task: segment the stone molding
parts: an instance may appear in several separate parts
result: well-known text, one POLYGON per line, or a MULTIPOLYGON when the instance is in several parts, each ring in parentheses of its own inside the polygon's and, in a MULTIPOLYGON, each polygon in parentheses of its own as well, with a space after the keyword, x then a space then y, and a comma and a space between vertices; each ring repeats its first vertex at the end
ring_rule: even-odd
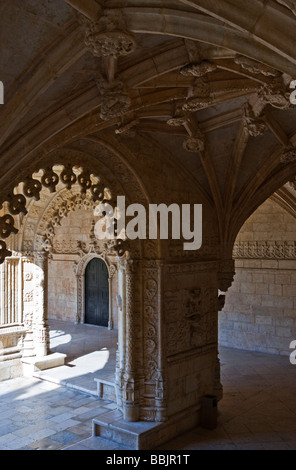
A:
POLYGON ((246 241, 244 242, 236 242, 234 246, 233 253, 233 257, 236 259, 271 259, 276 260, 280 259, 289 260, 296 260, 296 242, 278 241, 270 241, 266 242, 258 241, 246 241))

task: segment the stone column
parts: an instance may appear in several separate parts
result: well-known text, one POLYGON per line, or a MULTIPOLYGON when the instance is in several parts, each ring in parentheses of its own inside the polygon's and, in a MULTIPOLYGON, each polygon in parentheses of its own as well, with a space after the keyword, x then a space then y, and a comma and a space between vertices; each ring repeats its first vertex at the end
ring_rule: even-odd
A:
POLYGON ((42 357, 47 355, 49 351, 49 338, 48 315, 48 253, 44 252, 34 252, 35 276, 35 284, 34 297, 35 309, 33 321, 34 340, 35 352, 36 356, 42 357))
POLYGON ((125 364, 125 370, 123 379, 124 383, 123 398, 122 403, 124 420, 133 422, 139 420, 140 412, 139 381, 137 375, 137 320, 141 314, 138 310, 139 304, 137 293, 137 287, 139 290, 139 281, 138 277, 139 262, 134 260, 127 260, 125 269, 126 297, 126 317, 125 364))
POLYGON ((122 411, 123 407, 123 398, 122 393, 124 381, 125 358, 126 326, 125 322, 126 302, 126 294, 125 296, 126 289, 125 272, 125 268, 122 260, 120 258, 117 260, 118 264, 118 294, 117 298, 118 314, 118 348, 116 354, 116 388, 117 404, 118 408, 122 411))

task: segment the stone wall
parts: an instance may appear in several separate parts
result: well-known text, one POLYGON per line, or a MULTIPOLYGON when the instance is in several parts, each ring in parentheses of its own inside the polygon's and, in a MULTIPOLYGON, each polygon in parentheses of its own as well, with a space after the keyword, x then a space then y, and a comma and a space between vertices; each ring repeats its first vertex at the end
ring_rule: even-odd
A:
POLYGON ((291 354, 289 348, 291 341, 296 339, 296 258, 295 254, 296 222, 293 217, 272 200, 268 200, 255 212, 245 224, 238 235, 234 251, 236 274, 234 282, 226 297, 225 307, 219 315, 219 340, 221 345, 250 350, 286 355, 291 354))

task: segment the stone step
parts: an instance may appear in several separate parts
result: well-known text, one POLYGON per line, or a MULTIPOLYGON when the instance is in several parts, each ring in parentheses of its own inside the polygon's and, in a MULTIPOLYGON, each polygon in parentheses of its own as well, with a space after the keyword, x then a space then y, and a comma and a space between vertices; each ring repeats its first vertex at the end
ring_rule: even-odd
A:
POLYGON ((42 371, 50 369, 64 365, 66 356, 66 354, 58 353, 53 353, 46 356, 38 357, 37 356, 31 357, 25 357, 21 359, 23 366, 23 372, 24 376, 32 376, 36 372, 42 371))
POLYGON ((111 377, 109 378, 96 378, 94 379, 97 384, 97 394, 99 398, 111 401, 116 403, 117 402, 116 391, 115 382, 115 378, 111 377))
POLYGON ((178 413, 170 417, 165 422, 156 422, 144 421, 130 422, 124 421, 122 413, 118 409, 109 411, 100 415, 96 418, 92 420, 92 437, 95 437, 108 440, 112 443, 135 450, 146 450, 155 449, 165 443, 179 435, 197 427, 200 423, 200 405, 192 408, 188 411, 178 413))

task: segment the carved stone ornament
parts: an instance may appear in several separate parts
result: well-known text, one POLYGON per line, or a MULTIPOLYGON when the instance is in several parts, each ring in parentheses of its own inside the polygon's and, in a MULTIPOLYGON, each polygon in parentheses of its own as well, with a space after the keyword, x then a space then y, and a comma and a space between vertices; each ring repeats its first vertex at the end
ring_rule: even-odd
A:
POLYGON ((184 103, 183 108, 184 111, 193 112, 209 107, 212 103, 212 99, 210 95, 210 86, 208 80, 204 77, 199 78, 201 79, 196 79, 195 83, 190 92, 186 102, 184 103))
POLYGON ((187 121, 187 118, 184 116, 177 116, 172 118, 167 121, 167 124, 173 127, 180 127, 185 125, 187 121))
POLYGON ((268 84, 262 85, 258 93, 258 97, 264 102, 276 108, 281 109, 288 109, 291 107, 290 96, 291 93, 287 88, 283 81, 282 77, 276 78, 272 82, 268 84))
POLYGON ((291 146, 284 151, 280 159, 281 163, 288 163, 295 162, 296 160, 296 148, 292 146, 291 146))
POLYGON ((266 65, 256 61, 248 57, 241 55, 236 55, 234 61, 235 63, 239 65, 244 69, 254 74, 261 74, 268 77, 274 77, 279 76, 279 72, 276 70, 266 65))
POLYGON ((107 120, 122 116, 127 112, 131 104, 131 100, 129 96, 126 88, 123 82, 119 80, 114 81, 110 85, 100 74, 96 80, 97 85, 100 91, 102 98, 102 102, 101 107, 100 116, 102 120, 107 120))
POLYGON ((266 125, 262 119, 256 117, 253 111, 252 106, 248 103, 246 103, 244 107, 244 111, 243 120, 244 127, 248 132, 250 136, 255 137, 260 136, 258 135, 263 135, 264 133, 267 129, 266 125))
POLYGON ((105 16, 104 16, 96 23, 92 22, 86 18, 82 20, 82 22, 85 32, 85 44, 95 57, 102 57, 111 56, 118 59, 121 56, 125 56, 133 52, 136 47, 136 43, 134 37, 128 32, 118 29, 118 25, 111 19, 105 16))
POLYGON ((202 134, 201 136, 195 137, 189 137, 183 144, 183 148, 187 151, 193 153, 200 153, 204 152, 205 148, 205 138, 202 134))
POLYGON ((12 252, 8 250, 7 249, 6 243, 4 241, 0 240, 0 264, 3 264, 6 258, 12 256, 12 252))
POLYGON ((199 63, 191 63, 181 68, 180 73, 185 76, 203 77, 205 75, 209 73, 217 70, 217 66, 215 63, 208 61, 205 60, 199 63))
POLYGON ((13 232, 14 234, 18 233, 18 228, 17 230, 14 226, 14 220, 12 216, 7 214, 2 217, 0 217, 0 237, 5 239, 8 238, 13 232))
POLYGON ((26 199, 23 195, 19 194, 15 195, 9 195, 8 198, 8 208, 9 212, 13 215, 17 215, 21 213, 25 215, 27 214, 26 203, 26 199))

